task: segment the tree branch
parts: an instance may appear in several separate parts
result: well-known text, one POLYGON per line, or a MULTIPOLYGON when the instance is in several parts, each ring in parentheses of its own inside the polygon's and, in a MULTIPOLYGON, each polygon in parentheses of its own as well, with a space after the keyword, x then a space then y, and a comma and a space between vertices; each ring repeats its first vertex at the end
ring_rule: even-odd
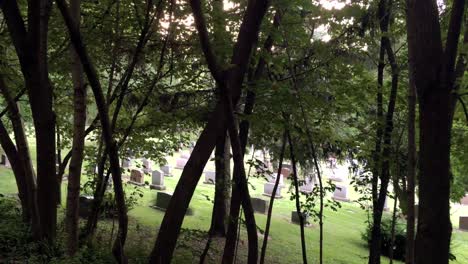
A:
MULTIPOLYGON (((454 0, 452 7, 450 20, 448 28, 447 38, 446 45, 444 53, 444 72, 446 80, 443 80, 450 84, 453 75, 455 62, 456 60, 459 39, 463 17, 464 12, 465 0, 454 0)), ((452 84, 448 88, 452 89, 452 84)))
POLYGON ((190 4, 198 33, 200 39, 201 47, 206 59, 208 67, 213 77, 217 83, 223 82, 222 74, 219 66, 217 62, 217 59, 210 42, 205 18, 202 11, 201 0, 191 0, 190 4))
MULTIPOLYGON (((22 96, 24 95, 27 90, 26 87, 24 88, 15 96, 13 100, 15 101, 13 102, 15 102, 19 101, 22 96)), ((4 108, 5 109, 0 112, 0 118, 4 116, 10 109, 10 107, 8 106, 4 108)))

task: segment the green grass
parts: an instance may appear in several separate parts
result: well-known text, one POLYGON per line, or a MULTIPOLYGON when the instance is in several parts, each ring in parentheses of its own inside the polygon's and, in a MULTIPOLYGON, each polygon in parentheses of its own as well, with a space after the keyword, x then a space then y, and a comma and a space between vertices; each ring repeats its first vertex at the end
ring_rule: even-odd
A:
MULTIPOLYGON (((324 214, 324 263, 337 264, 341 263, 352 264, 359 264, 367 262, 368 251, 361 238, 361 233, 365 228, 366 212, 353 203, 342 203, 342 207, 337 211, 333 211, 327 208, 324 214)), ((289 199, 290 194, 283 190, 284 198, 275 200, 273 215, 267 252, 267 263, 301 263, 300 238, 299 226, 290 222, 290 214, 295 207, 294 202, 289 199)), ((155 203, 157 191, 146 188, 142 188, 144 195, 137 206, 129 212, 130 221, 127 251, 133 263, 146 263, 146 259, 152 247, 164 213, 149 206, 155 203)), ((203 175, 191 200, 190 207, 194 209, 194 215, 184 217, 183 228, 187 229, 208 230, 210 224, 214 186, 203 184, 203 175)), ((190 236, 185 232, 180 236, 178 247, 175 253, 174 263, 198 263, 199 252, 204 248, 204 240, 199 237, 190 236), (191 248, 183 247, 188 243, 191 248)), ((455 229, 453 233, 452 251, 458 259, 452 263, 468 263, 468 232, 462 232, 455 229)), ((314 222, 311 227, 306 228, 307 251, 309 263, 317 263, 318 255, 318 225, 314 222)), ((0 194, 16 193, 16 187, 14 177, 10 169, 0 167, 0 194)), ((264 179, 249 178, 251 184, 250 191, 252 196, 267 198, 262 196, 264 179)), ((173 192, 180 176, 181 170, 173 169, 174 177, 165 177, 166 192, 173 192)), ((239 258, 239 263, 245 263, 247 245, 245 229, 241 231, 239 258)), ((455 207, 452 214, 452 220, 456 229, 458 227, 458 215, 468 215, 468 207, 455 207)), ((211 263, 219 263, 218 258, 222 251, 223 241, 215 241, 214 246, 215 254, 211 254, 211 263)), ((256 214, 257 225, 263 229, 266 221, 266 215, 256 214)), ((100 229, 110 230, 112 225, 110 221, 101 221, 100 229)), ((168 161, 170 165, 175 165, 175 158, 169 158, 168 161)), ((62 188, 62 193, 65 199, 66 190, 64 181, 62 188)), ((106 241, 110 239, 101 234, 97 236, 106 241)), ((144 180, 151 182, 151 175, 146 175, 144 180)), ((382 256, 382 263, 388 263, 388 259, 382 256)), ((210 161, 207 168, 213 169, 213 165, 210 161)), ((358 194, 351 191, 351 199, 358 194)), ((126 188, 135 188, 130 185, 126 188)), ((290 182, 284 182, 287 186, 290 182)))

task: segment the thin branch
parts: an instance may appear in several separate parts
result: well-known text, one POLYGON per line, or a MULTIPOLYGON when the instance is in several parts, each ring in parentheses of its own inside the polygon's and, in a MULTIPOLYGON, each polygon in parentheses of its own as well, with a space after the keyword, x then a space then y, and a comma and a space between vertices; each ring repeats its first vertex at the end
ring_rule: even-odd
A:
MULTIPOLYGON (((26 87, 24 88, 14 97, 14 101, 17 102, 19 101, 22 96, 26 93, 27 89, 26 87)), ((5 107, 5 109, 0 112, 0 118, 4 116, 9 110, 9 106, 5 107)))
POLYGON ((222 74, 219 70, 220 68, 217 62, 217 59, 209 39, 206 22, 202 9, 200 0, 191 0, 190 3, 195 22, 195 25, 197 29, 200 40, 201 46, 207 62, 208 67, 212 75, 216 82, 221 83, 223 79, 222 74))

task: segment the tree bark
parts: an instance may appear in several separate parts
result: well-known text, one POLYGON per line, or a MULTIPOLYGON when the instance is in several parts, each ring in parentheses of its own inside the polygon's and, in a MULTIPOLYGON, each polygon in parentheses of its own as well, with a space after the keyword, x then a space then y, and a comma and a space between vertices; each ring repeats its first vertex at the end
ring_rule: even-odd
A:
POLYGON ((408 95, 408 158, 407 189, 407 212, 406 247, 405 264, 414 264, 414 248, 415 226, 415 190, 416 168, 417 168, 416 161, 416 141, 415 136, 416 130, 415 126, 416 114, 416 90, 413 82, 413 78, 412 74, 409 74, 408 95))
MULTIPOLYGON (((217 102, 217 104, 205 128, 200 136, 194 149, 183 171, 180 179, 177 185, 161 225, 157 239, 150 257, 150 263, 170 263, 177 240, 185 213, 202 172, 215 145, 217 137, 224 131, 226 124, 225 107, 223 101, 217 102)), ((231 59, 232 68, 227 80, 228 86, 232 95, 232 104, 236 105, 240 97, 241 87, 253 45, 258 37, 259 28, 268 7, 269 1, 265 0, 259 1, 249 1, 243 21, 241 25, 237 42, 233 50, 233 55, 231 59)), ((206 58, 213 77, 219 85, 224 82, 220 75, 219 67, 217 67, 208 38, 206 26, 201 10, 201 6, 200 1, 194 0, 190 2, 194 14, 195 22, 206 58)))
POLYGON ((36 136, 37 166, 37 198, 40 218, 40 222, 43 238, 50 242, 54 241, 56 234, 57 212, 57 195, 59 186, 56 177, 55 119, 55 114, 53 111, 53 91, 52 86, 48 78, 47 45, 48 24, 52 2, 48 0, 42 0, 36 1, 30 0, 28 3, 28 40, 31 48, 30 52, 31 56, 29 61, 33 66, 30 78, 26 80, 36 136))
POLYGON ((420 155, 419 160, 419 207, 417 232, 415 244, 415 263, 436 264, 448 263, 451 233, 452 229, 450 218, 450 146, 451 120, 450 116, 453 87, 454 66, 457 53, 460 32, 465 6, 465 0, 457 0, 453 2, 445 47, 443 48, 437 3, 435 0, 430 2, 418 0, 407 0, 407 32, 410 67, 419 102, 420 155))
POLYGON ((299 217, 300 233, 301 244, 302 254, 303 264, 307 264, 306 246, 305 235, 304 224, 305 226, 304 220, 304 216, 301 209, 300 204, 300 195, 298 181, 297 173, 296 164, 292 139, 289 131, 286 131, 288 139, 289 146, 292 166, 293 168, 293 176, 295 192, 296 193, 295 198, 296 211, 297 211, 299 217))
POLYGON ((63 0, 56 0, 57 4, 64 19, 70 35, 71 41, 80 60, 86 74, 94 95, 100 118, 104 142, 109 151, 108 152, 110 166, 113 182, 118 215, 119 224, 117 236, 113 246, 113 252, 114 256, 119 263, 127 263, 128 261, 124 251, 124 247, 127 235, 128 220, 126 203, 125 202, 125 196, 122 184, 121 174, 117 146, 112 134, 106 101, 103 94, 101 85, 99 81, 98 75, 89 57, 82 40, 79 28, 74 22, 69 12, 68 8, 63 0))
MULTIPOLYGON (((372 225, 369 264, 380 264, 381 244, 381 222, 390 176, 390 165, 393 124, 393 116, 395 108, 398 85, 399 71, 395 56, 392 49, 390 40, 387 35, 389 23, 389 19, 392 8, 392 0, 381 0, 379 3, 379 11, 380 29, 383 35, 381 38, 381 51, 386 52, 391 66, 392 78, 390 96, 385 119, 383 138, 383 146, 382 153, 375 152, 380 156, 377 166, 381 164, 380 178, 381 182, 380 188, 378 191, 378 179, 373 174, 373 183, 372 187, 373 199, 373 221, 372 225)), ((382 79, 379 79, 379 86, 381 83, 382 79)), ((382 59, 382 53, 379 58, 382 59)), ((378 77, 383 78, 383 75, 378 77)))
MULTIPOLYGON (((86 86, 84 82, 82 67, 78 56, 72 48, 70 51, 71 55, 72 64, 71 68, 74 94, 74 123, 72 149, 72 154, 69 168, 67 202, 66 212, 67 246, 68 253, 71 257, 75 254, 78 248, 79 212, 79 206, 80 184, 81 172, 84 155, 85 132, 86 118, 86 86)), ((79 28, 80 22, 80 0, 72 0, 70 3, 70 13, 75 23, 79 28)))
MULTIPOLYGON (((265 262, 266 251, 268 240, 271 221, 272 212, 275 198, 275 195, 272 195, 270 198, 269 206, 267 214, 267 218, 264 235, 261 251, 260 260, 260 264, 264 264, 265 262)), ((286 130, 283 134, 283 137, 281 149, 279 160, 279 164, 276 177, 275 184, 272 191, 273 194, 276 194, 277 189, 280 181, 281 175, 282 166, 284 157, 286 143, 287 137, 287 133, 286 130)))
MULTIPOLYGON (((2 93, 9 109, 9 117, 12 123, 13 130, 15 137, 16 146, 6 146, 9 150, 9 159, 12 164, 12 168, 16 176, 18 187, 20 194, 25 200, 27 206, 25 211, 26 217, 31 223, 33 237, 37 239, 41 237, 41 231, 37 199, 37 189, 35 173, 30 155, 29 147, 19 107, 15 101, 6 85, 0 76, 0 90, 2 93), (16 169, 13 165, 12 159, 18 159, 16 169), (21 165, 21 169, 17 167, 21 165), (15 150, 16 154, 12 152, 15 150), (25 191, 27 193, 21 193, 25 191)), ((7 132, 8 139, 5 138, 5 145, 9 145, 10 140, 7 132)))
POLYGON ((230 152, 229 135, 224 136, 220 136, 216 144, 215 153, 216 180, 215 183, 215 194, 210 231, 209 232, 211 236, 225 237, 226 233, 229 209, 230 187, 230 152))

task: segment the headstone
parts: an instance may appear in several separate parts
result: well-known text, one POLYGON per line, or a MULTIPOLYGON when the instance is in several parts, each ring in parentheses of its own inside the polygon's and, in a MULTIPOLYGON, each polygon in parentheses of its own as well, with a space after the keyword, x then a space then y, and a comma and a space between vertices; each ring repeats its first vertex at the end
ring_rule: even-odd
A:
POLYGON ((185 159, 189 159, 190 155, 190 152, 184 151, 180 154, 181 159, 182 158, 185 159))
POLYGON ((122 161, 122 168, 129 168, 131 165, 131 159, 129 158, 123 158, 122 161))
POLYGON ((263 199, 259 198, 251 198, 251 201, 254 212, 257 212, 263 214, 267 214, 269 206, 269 202, 263 199))
POLYGON ((460 200, 460 204, 463 205, 468 205, 468 194, 467 194, 460 200))
POLYGON ((289 178, 291 175, 291 169, 286 167, 282 167, 281 171, 281 175, 282 175, 287 178, 289 178))
POLYGON ((305 193, 312 193, 315 187, 315 185, 313 181, 310 180, 309 181, 307 177, 306 180, 299 188, 300 192, 305 193))
POLYGON ((7 164, 6 163, 7 156, 5 154, 1 154, 0 164, 3 165, 7 164))
POLYGON ((94 200, 93 196, 92 196, 83 195, 79 197, 79 216, 83 218, 87 218, 91 212, 92 206, 94 200))
POLYGON ((11 168, 11 165, 8 158, 6 156, 5 163, 5 167, 10 168, 11 168))
POLYGON ((132 169, 131 172, 129 184, 130 183, 137 185, 142 186, 145 184, 144 179, 143 173, 139 170, 135 169, 132 169))
POLYGON ((152 173, 152 184, 150 185, 150 189, 163 190, 167 189, 166 188, 164 185, 164 176, 162 172, 158 170, 154 170, 152 173))
POLYGON ((161 166, 160 168, 162 172, 163 172, 165 177, 171 177, 173 176, 171 172, 171 167, 168 165, 163 165, 165 166, 161 166))
POLYGON ((188 160, 184 158, 179 158, 176 160, 176 164, 175 168, 179 169, 183 169, 185 166, 188 160))
POLYGON ((206 171, 205 174, 205 179, 204 183, 207 184, 215 184, 216 178, 216 173, 213 171, 206 171))
MULTIPOLYGON (((264 184, 264 191, 263 195, 271 197, 272 195, 273 197, 273 189, 275 184, 270 182, 268 182, 264 184)), ((282 198, 281 193, 282 186, 278 186, 275 195, 274 193, 274 198, 282 198)))
MULTIPOLYGON (((300 220, 299 216, 300 214, 296 211, 292 211, 291 214, 291 222, 293 223, 300 224, 300 220)), ((303 217, 304 225, 306 225, 308 224, 309 216, 307 214, 301 213, 303 217)))
POLYGON ((332 198, 335 200, 339 201, 348 202, 351 200, 348 198, 347 187, 343 185, 343 186, 336 185, 336 187, 332 198))
MULTIPOLYGON (((172 195, 171 193, 163 192, 157 192, 156 201, 155 207, 154 205, 153 208, 163 211, 166 211, 167 207, 168 208, 172 195)), ((193 215, 193 210, 190 208, 188 208, 186 212, 186 215, 193 215)))
POLYGON ((388 205, 388 196, 385 197, 384 208, 383 207, 384 211, 389 211, 390 209, 388 205))
MULTIPOLYGON (((268 179, 269 182, 275 184, 276 180, 277 174, 272 174, 268 179)), ((279 186, 284 186, 284 179, 283 174, 280 174, 279 186)))
POLYGON ((150 173, 152 171, 151 164, 150 160, 149 160, 145 158, 143 160, 142 158, 143 168, 143 172, 148 173, 150 173))
POLYGON ((468 216, 460 216, 459 219, 459 229, 462 230, 468 231, 468 216))
POLYGON ((342 182, 343 180, 341 177, 333 172, 333 174, 329 179, 336 182, 342 182))

